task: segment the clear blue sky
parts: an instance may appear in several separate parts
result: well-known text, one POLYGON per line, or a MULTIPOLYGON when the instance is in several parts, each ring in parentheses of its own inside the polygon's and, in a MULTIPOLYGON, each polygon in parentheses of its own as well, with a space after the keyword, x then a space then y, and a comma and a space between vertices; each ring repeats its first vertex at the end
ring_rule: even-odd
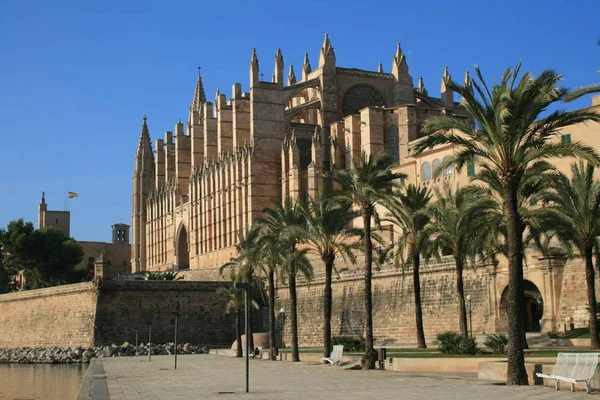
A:
MULTIPOLYGON (((448 64, 453 77, 462 79, 465 69, 479 64, 488 80, 499 76, 504 69, 522 60, 525 69, 537 72, 550 67, 563 74, 565 85, 572 87, 599 82, 600 48, 595 42, 600 36, 600 0, 409 1, 247 1, 51 1, 4 0, 0 2, 0 202, 0 227, 20 216, 37 224, 37 205, 44 190, 50 209, 63 210, 66 191, 77 191, 80 197, 70 201, 72 236, 80 240, 110 241, 110 225, 119 221, 131 223, 131 181, 135 152, 143 114, 147 114, 152 140, 163 136, 165 130, 172 130, 178 118, 186 119, 200 62, 207 96, 211 100, 218 86, 229 98, 232 84, 239 81, 248 91, 250 51, 256 46, 264 78, 272 75, 275 50, 281 47, 287 70, 290 62, 300 67, 304 51, 308 51, 314 68, 325 31, 329 33, 340 66, 375 70, 380 60, 389 73, 397 40, 409 56, 409 67, 415 82, 422 75, 429 93, 437 96, 444 64, 448 64)), ((589 104, 589 97, 568 107, 572 108, 589 104)))

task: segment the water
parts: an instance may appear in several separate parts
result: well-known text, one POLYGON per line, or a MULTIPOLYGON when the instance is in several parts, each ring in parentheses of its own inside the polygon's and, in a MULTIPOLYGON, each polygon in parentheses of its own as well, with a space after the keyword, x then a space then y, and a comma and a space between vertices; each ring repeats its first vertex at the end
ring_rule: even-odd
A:
POLYGON ((76 399, 79 388, 83 380, 88 364, 0 364, 0 400, 36 400, 40 399, 51 400, 72 400, 76 399))

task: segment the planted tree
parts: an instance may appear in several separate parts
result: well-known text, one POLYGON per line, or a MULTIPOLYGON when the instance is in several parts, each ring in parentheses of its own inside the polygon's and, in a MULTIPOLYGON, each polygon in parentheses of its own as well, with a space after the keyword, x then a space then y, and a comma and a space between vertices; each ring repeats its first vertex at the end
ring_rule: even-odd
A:
POLYGON ((391 222, 400 229, 400 237, 395 243, 395 249, 393 249, 394 261, 396 265, 400 264, 404 267, 412 268, 415 309, 415 316, 417 335, 417 348, 427 348, 424 334, 422 308, 421 300, 420 267, 421 253, 428 248, 428 237, 423 234, 423 230, 429 219, 426 213, 424 212, 431 199, 431 194, 428 188, 410 184, 406 188, 395 192, 393 196, 386 201, 386 207, 389 211, 386 220, 391 222))
POLYGON ((363 250, 365 259, 364 270, 365 291, 364 298, 365 314, 366 318, 365 325, 366 336, 365 353, 361 361, 363 369, 374 369, 377 358, 377 354, 373 346, 373 331, 372 292, 371 288, 373 253, 372 234, 371 223, 374 216, 376 221, 380 219, 375 205, 383 204, 393 188, 399 187, 400 179, 405 177, 404 174, 392 172, 392 168, 396 165, 388 154, 367 155, 364 151, 361 155, 361 161, 358 166, 353 160, 350 170, 342 170, 335 179, 341 185, 341 191, 335 195, 341 201, 351 202, 356 206, 363 220, 363 250))
POLYGON ((289 288, 290 304, 290 318, 292 342, 292 357, 293 361, 300 361, 298 345, 296 280, 298 274, 302 274, 309 280, 312 274, 312 268, 306 257, 306 250, 298 250, 296 247, 301 240, 301 236, 298 231, 305 229, 306 225, 305 212, 298 201, 294 201, 288 196, 281 202, 276 202, 273 209, 264 209, 265 217, 259 220, 265 226, 278 238, 282 258, 280 267, 283 275, 287 278, 289 288))
MULTIPOLYGON (((245 277, 241 274, 237 273, 233 270, 230 271, 230 277, 232 284, 226 287, 219 287, 217 290, 217 294, 224 298, 226 302, 226 314, 235 314, 235 325, 236 347, 236 357, 242 357, 243 355, 241 334, 242 330, 240 326, 241 322, 245 319, 243 317, 245 305, 245 296, 244 291, 235 288, 235 282, 245 282, 245 277)), ((250 310, 258 308, 258 304, 253 300, 250 309, 250 310)), ((249 348, 253 348, 251 345, 249 348)))
POLYGON ((323 342, 323 356, 329 358, 332 344, 331 339, 332 286, 332 279, 335 268, 335 260, 338 255, 347 261, 355 263, 355 257, 352 251, 356 247, 354 238, 362 234, 362 230, 350 227, 351 222, 360 214, 352 209, 352 202, 339 202, 335 197, 321 193, 318 200, 309 198, 309 209, 304 211, 307 224, 304 236, 311 250, 319 256, 325 267, 325 280, 323 313, 324 319, 323 342))
POLYGON ((452 255, 455 263, 457 296, 459 304, 459 323, 461 334, 465 339, 469 336, 465 303, 463 275, 468 258, 474 258, 478 251, 481 242, 485 242, 485 237, 488 233, 495 217, 494 212, 497 204, 489 197, 468 188, 458 188, 454 191, 449 183, 445 183, 442 188, 434 188, 436 201, 427 207, 427 213, 429 220, 423 231, 423 235, 431 238, 431 247, 435 255, 439 255, 445 251, 452 255))
MULTIPOLYGON (((252 225, 246 231, 244 235, 238 233, 238 239, 235 247, 237 255, 231 258, 230 261, 222 265, 219 272, 222 276, 225 270, 230 269, 242 278, 241 282, 245 282, 251 285, 251 290, 250 297, 254 299, 257 294, 255 289, 258 285, 257 278, 255 271, 258 269, 261 262, 260 244, 259 243, 260 227, 256 225, 252 225)), ((251 322, 248 326, 249 330, 246 335, 250 348, 254 349, 253 332, 252 322, 253 320, 253 309, 250 308, 248 317, 251 322)))
POLYGON ((460 170, 468 163, 472 162, 483 170, 497 171, 503 190, 503 206, 507 224, 509 280, 507 296, 509 331, 509 342, 507 384, 516 385, 528 385, 524 361, 523 343, 522 338, 524 334, 523 263, 522 219, 519 213, 518 192, 521 180, 529 167, 537 162, 557 157, 582 157, 597 164, 600 160, 594 149, 579 142, 563 143, 557 138, 561 129, 568 126, 589 121, 600 121, 600 115, 588 109, 567 112, 562 110, 553 111, 543 118, 539 117, 547 108, 565 99, 569 92, 558 85, 562 76, 551 70, 545 70, 535 77, 529 71, 520 76, 520 64, 514 69, 508 68, 499 82, 490 87, 485 82, 480 71, 476 68, 477 80, 461 85, 453 81, 448 81, 447 86, 461 96, 461 104, 470 115, 471 120, 448 115, 432 117, 426 121, 423 131, 429 135, 415 146, 416 153, 441 145, 454 145, 455 155, 443 162, 441 169, 454 165, 460 170))
POLYGON ((555 175, 553 188, 544 193, 544 199, 550 204, 543 209, 549 216, 548 225, 565 246, 570 257, 579 256, 584 258, 589 318, 589 328, 592 348, 600 348, 600 342, 598 336, 597 307, 595 285, 595 270, 593 260, 594 254, 598 255, 600 251, 600 245, 597 238, 600 234, 600 182, 594 178, 595 166, 581 162, 571 164, 571 178, 561 173, 555 175), (573 247, 577 250, 578 255, 573 253, 573 247))

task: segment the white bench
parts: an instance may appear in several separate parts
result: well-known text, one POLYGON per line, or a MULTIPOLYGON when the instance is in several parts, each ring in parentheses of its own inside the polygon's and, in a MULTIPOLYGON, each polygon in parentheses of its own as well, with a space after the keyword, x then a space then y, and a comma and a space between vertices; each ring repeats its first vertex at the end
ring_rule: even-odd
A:
POLYGON ((331 354, 329 358, 323 357, 323 361, 326 361, 333 365, 338 364, 339 364, 342 358, 343 354, 343 350, 344 346, 342 345, 334 345, 331 354))
POLYGON ((584 382, 586 386, 586 392, 590 394, 590 382, 594 375, 598 362, 598 353, 559 353, 551 374, 535 373, 538 377, 551 379, 555 380, 556 389, 559 390, 560 386, 560 381, 565 381, 570 383, 571 391, 574 391, 574 385, 578 382, 584 382))

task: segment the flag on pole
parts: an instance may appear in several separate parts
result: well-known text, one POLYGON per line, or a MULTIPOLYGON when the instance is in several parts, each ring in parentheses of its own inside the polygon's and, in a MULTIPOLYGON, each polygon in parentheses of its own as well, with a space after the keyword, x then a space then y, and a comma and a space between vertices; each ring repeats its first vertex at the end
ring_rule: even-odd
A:
POLYGON ((78 194, 75 192, 70 192, 69 190, 68 195, 68 197, 69 199, 78 197, 78 194))

